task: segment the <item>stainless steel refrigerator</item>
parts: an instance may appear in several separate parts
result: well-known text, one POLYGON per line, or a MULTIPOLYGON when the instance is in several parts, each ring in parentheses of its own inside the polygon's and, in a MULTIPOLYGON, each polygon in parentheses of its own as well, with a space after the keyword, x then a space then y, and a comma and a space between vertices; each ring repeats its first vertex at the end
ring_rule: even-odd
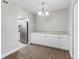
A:
POLYGON ((21 20, 19 25, 18 26, 20 34, 20 40, 19 40, 21 43, 28 44, 28 21, 25 21, 21 20))

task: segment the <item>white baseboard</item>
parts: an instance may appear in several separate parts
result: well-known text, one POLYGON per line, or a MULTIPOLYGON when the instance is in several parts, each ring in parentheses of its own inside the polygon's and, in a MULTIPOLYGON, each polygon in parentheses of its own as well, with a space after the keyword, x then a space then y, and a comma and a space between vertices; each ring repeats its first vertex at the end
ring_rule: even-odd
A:
POLYGON ((69 52, 71 59, 73 58, 72 55, 72 54, 69 50, 69 52))
POLYGON ((6 53, 1 55, 1 58, 3 58, 13 53, 26 46, 27 45, 21 45, 23 46, 19 46, 15 48, 8 52, 6 52, 6 53))

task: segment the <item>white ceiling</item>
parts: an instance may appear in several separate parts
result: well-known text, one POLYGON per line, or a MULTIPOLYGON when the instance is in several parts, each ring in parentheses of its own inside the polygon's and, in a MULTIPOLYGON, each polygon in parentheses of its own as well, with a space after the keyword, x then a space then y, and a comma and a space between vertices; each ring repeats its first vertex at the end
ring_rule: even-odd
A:
POLYGON ((63 9, 68 7, 70 0, 10 0, 13 2, 22 7, 31 12, 35 13, 39 11, 41 7, 41 2, 44 1, 45 1, 46 8, 50 11, 63 9))

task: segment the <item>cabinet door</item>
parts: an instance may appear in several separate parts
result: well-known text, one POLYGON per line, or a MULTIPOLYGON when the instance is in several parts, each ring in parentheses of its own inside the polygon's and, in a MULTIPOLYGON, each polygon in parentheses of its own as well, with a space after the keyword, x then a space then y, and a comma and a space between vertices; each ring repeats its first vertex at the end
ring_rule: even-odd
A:
POLYGON ((47 39, 48 45, 55 48, 59 48, 59 40, 57 36, 58 35, 51 35, 53 36, 48 36, 47 39))
POLYGON ((35 35, 36 34, 32 35, 31 36, 31 43, 42 44, 43 44, 44 38, 44 36, 39 34, 35 35))
POLYGON ((62 36, 60 39, 60 48, 63 49, 68 50, 69 44, 68 37, 66 36, 62 36))
POLYGON ((54 38, 53 36, 51 40, 53 41, 51 41, 53 46, 54 47, 59 48, 59 40, 57 36, 54 36, 54 38))

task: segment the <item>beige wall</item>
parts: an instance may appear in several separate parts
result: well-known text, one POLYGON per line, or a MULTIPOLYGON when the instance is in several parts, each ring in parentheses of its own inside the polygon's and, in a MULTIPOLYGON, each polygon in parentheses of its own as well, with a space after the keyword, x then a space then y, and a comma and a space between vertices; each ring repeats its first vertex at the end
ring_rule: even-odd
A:
POLYGON ((74 6, 74 59, 78 59, 78 2, 76 2, 74 6))
POLYGON ((71 0, 71 2, 68 9, 68 31, 70 35, 69 44, 69 50, 70 54, 73 59, 77 59, 78 56, 77 51, 78 53, 77 48, 78 50, 77 46, 78 48, 77 44, 78 45, 77 41, 78 42, 77 34, 78 30, 77 31, 77 26, 78 18, 77 20, 78 16, 78 13, 77 15, 78 11, 77 7, 78 8, 77 0, 71 0))
POLYGON ((1 46, 1 53, 2 55, 12 50, 13 49, 17 48, 19 46, 18 41, 19 43, 20 38, 18 30, 18 19, 19 21, 18 17, 26 17, 24 16, 28 17, 29 21, 29 32, 33 32, 34 31, 33 28, 34 30, 33 26, 34 22, 33 24, 34 17, 33 14, 28 11, 24 10, 23 8, 19 7, 15 4, 9 1, 8 0, 8 4, 6 4, 2 2, 1 9, 2 7, 2 11, 0 12, 2 12, 2 16, 0 17, 2 17, 1 22, 1 43, 2 41, 1 46))
POLYGON ((73 9, 72 2, 71 2, 68 8, 68 33, 70 34, 69 39, 69 51, 72 58, 72 28, 73 24, 72 26, 73 16, 73 9))
POLYGON ((50 13, 50 16, 43 17, 36 15, 35 24, 35 31, 40 32, 47 32, 60 31, 68 31, 68 15, 67 17, 68 13, 68 10, 67 9, 63 9, 63 10, 54 11, 50 13))

